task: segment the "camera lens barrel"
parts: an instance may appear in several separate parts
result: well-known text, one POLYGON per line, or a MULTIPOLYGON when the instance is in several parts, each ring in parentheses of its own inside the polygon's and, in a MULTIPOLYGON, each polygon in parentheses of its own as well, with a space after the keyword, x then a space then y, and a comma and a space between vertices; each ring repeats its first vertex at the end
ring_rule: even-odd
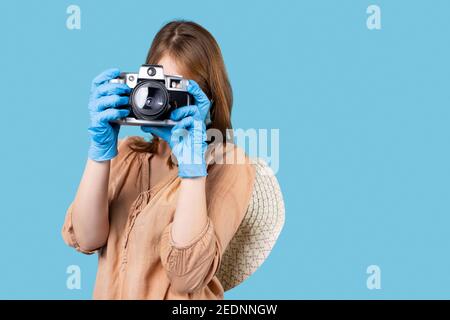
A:
POLYGON ((132 110, 136 117, 146 120, 158 120, 163 118, 170 108, 169 101, 169 95, 164 83, 152 80, 140 82, 133 90, 130 96, 130 103, 132 110))

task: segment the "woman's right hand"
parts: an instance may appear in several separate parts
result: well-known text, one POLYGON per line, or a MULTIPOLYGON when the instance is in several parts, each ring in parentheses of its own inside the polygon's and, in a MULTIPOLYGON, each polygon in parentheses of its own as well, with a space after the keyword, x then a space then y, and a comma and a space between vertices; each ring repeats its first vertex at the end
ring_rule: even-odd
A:
POLYGON ((114 83, 109 83, 109 81, 119 76, 120 72, 117 68, 106 70, 93 79, 89 103, 90 125, 88 130, 90 135, 90 145, 88 155, 89 158, 96 161, 105 161, 114 158, 117 154, 117 142, 120 125, 109 122, 125 117, 129 114, 129 110, 125 109, 116 109, 116 107, 122 106, 128 104, 129 96, 123 96, 129 94, 131 90, 126 84, 114 83))

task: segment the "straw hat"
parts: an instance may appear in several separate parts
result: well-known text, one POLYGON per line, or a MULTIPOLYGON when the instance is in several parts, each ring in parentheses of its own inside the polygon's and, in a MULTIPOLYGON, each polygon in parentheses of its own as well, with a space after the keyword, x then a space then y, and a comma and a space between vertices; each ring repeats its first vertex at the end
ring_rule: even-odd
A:
POLYGON ((284 223, 285 215, 284 204, 280 188, 276 178, 269 166, 262 159, 254 159, 253 164, 256 170, 256 174, 251 201, 242 222, 233 238, 227 247, 223 255, 221 265, 217 275, 225 291, 230 290, 242 282, 261 266, 270 253, 280 233, 284 223))

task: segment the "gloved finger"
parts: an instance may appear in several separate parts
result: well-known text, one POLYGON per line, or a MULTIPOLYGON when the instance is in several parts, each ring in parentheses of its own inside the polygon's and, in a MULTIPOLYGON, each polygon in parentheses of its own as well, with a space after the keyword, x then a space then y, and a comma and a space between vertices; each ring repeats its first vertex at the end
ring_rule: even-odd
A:
POLYGON ((167 141, 169 139, 170 135, 170 129, 168 128, 159 127, 145 126, 141 126, 141 130, 144 132, 152 134, 153 136, 157 136, 167 141))
POLYGON ((100 123, 105 124, 111 121, 126 117, 129 113, 129 109, 109 109, 102 111, 99 115, 99 121, 100 123))
POLYGON ((108 81, 118 77, 120 74, 120 70, 117 68, 112 68, 104 71, 95 77, 92 82, 92 86, 91 88, 93 89, 98 86, 108 81))
POLYGON ((176 145, 174 144, 178 143, 180 137, 188 134, 188 129, 193 125, 194 121, 193 117, 188 117, 184 118, 180 121, 172 128, 171 132, 170 143, 172 145, 176 145))
POLYGON ((187 91, 194 97, 195 101, 195 103, 198 107, 201 114, 204 119, 211 105, 210 101, 206 95, 201 89, 197 82, 193 80, 189 80, 189 85, 188 83, 187 91))
POLYGON ((172 133, 176 132, 178 130, 182 130, 182 129, 186 130, 191 128, 193 126, 194 122, 194 118, 190 116, 184 118, 175 124, 175 126, 171 129, 172 133))
POLYGON ((162 137, 167 131, 171 131, 170 130, 166 128, 147 126, 141 126, 141 130, 144 132, 148 133, 155 134, 160 137, 162 137))
POLYGON ((152 133, 152 130, 153 128, 149 126, 142 126, 140 127, 143 132, 148 133, 152 133))
POLYGON ((89 104, 89 109, 96 112, 99 112, 109 108, 114 108, 120 106, 122 106, 128 104, 129 100, 128 96, 111 95, 109 96, 103 96, 99 98, 92 100, 89 104))
POLYGON ((131 90, 131 88, 127 86, 129 85, 118 83, 104 83, 97 87, 94 92, 94 97, 99 98, 97 97, 112 95, 118 95, 129 94, 131 90))
POLYGON ((186 117, 190 116, 194 116, 194 115, 199 113, 198 107, 194 105, 190 105, 192 106, 186 106, 178 108, 172 111, 170 117, 171 120, 178 121, 186 117))
POLYGON ((187 128, 179 127, 174 127, 171 132, 169 144, 171 145, 172 149, 180 142, 180 138, 182 137, 184 139, 189 134, 189 130, 187 128))

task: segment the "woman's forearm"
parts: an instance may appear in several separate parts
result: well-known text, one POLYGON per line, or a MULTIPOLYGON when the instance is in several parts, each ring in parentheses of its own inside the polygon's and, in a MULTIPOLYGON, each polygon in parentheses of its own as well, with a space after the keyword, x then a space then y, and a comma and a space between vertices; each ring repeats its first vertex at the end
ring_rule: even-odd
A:
POLYGON ((172 238, 177 247, 182 247, 190 243, 190 241, 199 235, 205 226, 207 221, 207 213, 205 187, 206 177, 200 177, 198 178, 186 178, 182 179, 179 191, 178 200, 172 228, 172 238))
POLYGON ((98 162, 88 159, 86 165, 72 208, 72 221, 77 240, 81 248, 88 251, 96 249, 104 245, 106 241, 109 231, 108 204, 108 186, 110 167, 110 161, 98 162))

